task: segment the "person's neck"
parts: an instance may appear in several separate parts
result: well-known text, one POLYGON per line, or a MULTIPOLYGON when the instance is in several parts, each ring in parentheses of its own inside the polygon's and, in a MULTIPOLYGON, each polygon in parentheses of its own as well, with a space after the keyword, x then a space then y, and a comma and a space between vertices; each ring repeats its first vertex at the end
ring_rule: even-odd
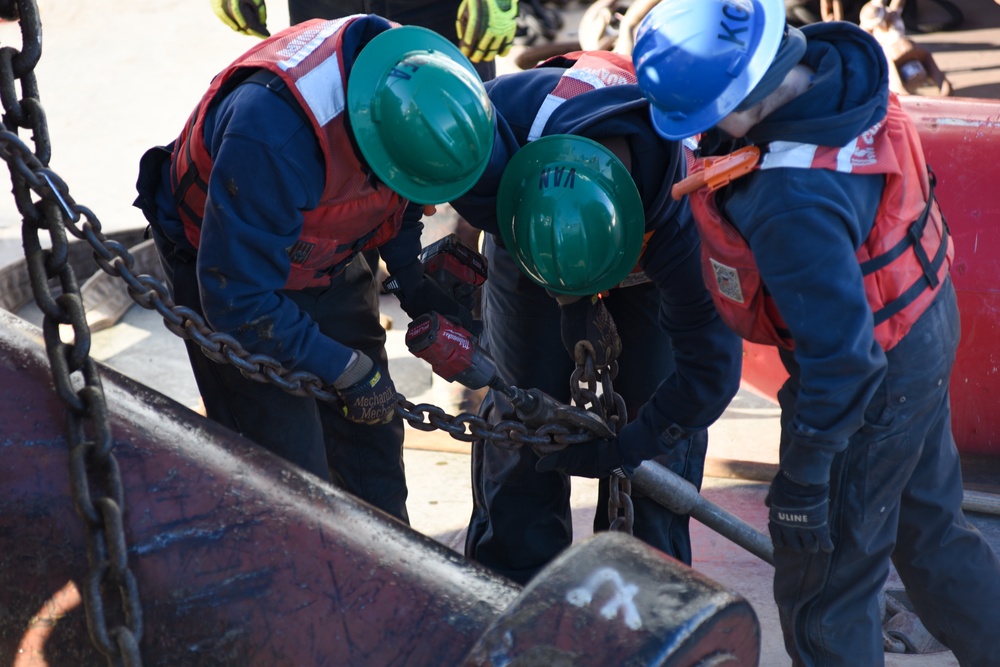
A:
POLYGON ((766 98, 754 106, 743 111, 733 112, 722 119, 717 125, 722 131, 735 138, 742 138, 753 127, 761 122, 769 115, 805 92, 811 85, 814 71, 805 65, 799 64, 789 71, 782 83, 766 98))

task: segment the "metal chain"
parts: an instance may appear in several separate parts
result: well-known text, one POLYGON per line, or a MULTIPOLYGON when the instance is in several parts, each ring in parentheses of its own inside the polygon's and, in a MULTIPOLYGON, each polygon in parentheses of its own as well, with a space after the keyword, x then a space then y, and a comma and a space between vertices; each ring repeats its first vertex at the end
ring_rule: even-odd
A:
POLYGON ((10 167, 15 201, 23 217, 22 238, 32 291, 43 316, 43 336, 57 394, 67 408, 67 438, 70 448, 70 480, 73 505, 84 521, 89 569, 80 586, 89 633, 95 646, 107 657, 109 665, 142 666, 138 645, 142 636, 142 614, 137 583, 129 567, 127 546, 123 527, 124 501, 123 485, 112 449, 111 428, 101 380, 96 364, 90 357, 90 333, 77 280, 68 260, 68 239, 62 217, 73 213, 53 185, 59 179, 47 169, 51 149, 45 116, 40 103, 34 69, 41 54, 41 24, 34 0, 18 0, 17 7, 24 51, 9 47, 0 48, 0 100, 3 106, 3 137, 0 154, 10 167), (31 152, 10 129, 30 129, 36 150, 31 152), (59 329, 62 324, 72 325, 73 343, 62 342, 59 329), (117 588, 119 600, 117 608, 105 607, 106 598, 117 588), (38 235, 41 230, 48 231, 52 248, 44 250, 38 235), (49 279, 58 279, 58 295, 50 288, 49 279), (43 200, 33 203, 30 191, 42 194, 43 200))
MULTIPOLYGON (((199 345, 210 359, 235 366, 247 378, 273 384, 290 394, 338 403, 339 395, 327 389, 319 377, 306 371, 290 371, 270 356, 248 353, 234 337, 212 330, 197 312, 174 303, 168 289, 152 276, 134 273, 135 261, 123 245, 107 238, 95 213, 74 201, 65 182, 47 166, 52 149, 33 71, 41 53, 41 25, 34 0, 16 0, 25 49, 20 52, 10 47, 0 48, 0 101, 4 109, 0 156, 10 169, 16 203, 23 218, 23 241, 33 294, 43 315, 43 332, 57 393, 68 408, 68 440, 70 444, 71 490, 75 508, 85 521, 90 569, 81 590, 92 641, 112 665, 140 666, 139 644, 142 634, 142 615, 137 582, 129 569, 123 521, 124 497, 119 470, 114 456, 107 407, 97 366, 89 356, 91 339, 78 283, 68 260, 68 233, 91 246, 97 265, 109 275, 122 279, 132 300, 143 308, 159 312, 168 330, 199 345), (122 599, 118 614, 125 622, 109 627, 102 592, 115 585, 122 599), (32 130, 34 152, 15 134, 18 127, 32 130), (60 324, 72 325, 73 343, 61 341, 60 324), (37 231, 44 229, 51 235, 51 249, 43 249, 37 231), (50 278, 59 278, 59 295, 49 287, 50 278), (20 99, 15 84, 20 81, 20 99)), ((466 412, 453 417, 434 405, 411 403, 398 394, 397 413, 419 431, 442 430, 459 441, 487 440, 502 448, 529 446, 556 448, 582 443, 596 436, 568 405, 552 421, 532 430, 517 420, 505 420, 490 427, 484 419, 466 412)))
MULTIPOLYGON (((570 378, 571 394, 574 405, 594 412, 603 419, 615 434, 619 434, 628 421, 627 409, 623 397, 613 390, 613 379, 618 375, 618 362, 614 358, 605 366, 598 366, 592 349, 584 345, 577 344, 576 351, 577 365, 570 378)), ((634 508, 631 496, 631 481, 611 474, 609 481, 609 498, 608 505, 609 531, 618 531, 632 535, 634 522, 634 508)))
MULTIPOLYGON (((153 276, 133 273, 135 261, 126 248, 103 235, 101 222, 90 209, 75 203, 62 179, 52 171, 44 167, 17 136, 9 132, 0 132, 0 158, 6 161, 12 172, 44 200, 57 202, 65 214, 65 228, 75 237, 87 242, 93 250, 98 266, 108 274, 123 280, 133 301, 144 308, 157 311, 163 318, 166 327, 180 337, 197 343, 208 357, 217 362, 233 364, 249 379, 271 383, 292 395, 309 396, 317 400, 338 403, 340 399, 336 392, 327 389, 320 377, 306 371, 289 371, 271 356, 248 353, 233 336, 213 330, 197 312, 174 303, 168 289, 153 276)), ((520 422, 502 422, 490 428, 476 415, 465 413, 453 417, 430 405, 415 405, 398 394, 397 414, 419 430, 442 429, 455 439, 468 441, 483 437, 502 447, 539 444, 577 444, 592 438, 593 434, 578 426, 579 420, 568 419, 565 424, 550 424, 534 430, 525 428, 520 422)))
MULTIPOLYGON (((180 337, 197 343, 208 357, 215 361, 234 365, 247 377, 256 381, 269 382, 295 396, 310 396, 321 401, 339 402, 339 395, 327 389, 319 377, 306 371, 289 371, 270 356, 248 353, 234 337, 212 330, 197 312, 174 303, 166 287, 152 276, 134 274, 134 260, 125 247, 103 235, 100 221, 90 209, 75 203, 62 179, 44 165, 45 160, 35 156, 14 133, 4 132, 0 134, 0 157, 6 161, 15 177, 23 180, 29 188, 45 200, 57 202, 66 215, 65 227, 76 238, 87 242, 93 249, 98 266, 108 274, 123 280, 133 301, 144 308, 157 311, 163 318, 167 328, 180 337)), ((465 413, 452 417, 433 406, 412 404, 400 395, 397 413, 415 428, 422 430, 441 429, 458 440, 469 441, 482 437, 501 447, 543 444, 567 445, 580 443, 592 438, 594 434, 581 427, 585 420, 568 419, 563 423, 549 424, 537 429, 527 429, 519 422, 502 422, 490 428, 476 415, 465 413)), ((44 125, 34 136, 46 135, 44 125)), ((42 111, 36 99, 33 108, 42 111)), ((5 109, 9 96, 4 95, 5 109)))

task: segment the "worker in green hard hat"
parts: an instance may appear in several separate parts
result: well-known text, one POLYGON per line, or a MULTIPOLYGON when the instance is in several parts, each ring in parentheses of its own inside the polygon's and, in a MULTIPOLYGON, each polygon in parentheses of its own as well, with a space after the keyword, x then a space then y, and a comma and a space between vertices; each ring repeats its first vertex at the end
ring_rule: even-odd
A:
POLYGON ((594 140, 568 135, 553 135, 540 138, 516 153, 504 172, 497 198, 500 237, 520 270, 539 285, 557 294, 589 297, 615 287, 635 268, 643 242, 645 219, 641 198, 626 168, 612 152, 594 140))
POLYGON ((421 216, 466 191, 483 173, 492 150, 495 116, 480 78, 458 48, 436 33, 419 27, 399 27, 376 15, 304 22, 255 45, 217 76, 174 143, 148 151, 141 161, 136 204, 149 220, 176 302, 201 313, 214 330, 231 336, 247 351, 272 357, 287 369, 315 374, 340 403, 289 394, 277 386, 247 378, 232 365, 215 363, 188 340, 189 356, 209 417, 244 434, 274 452, 405 521, 407 492, 401 462, 403 426, 395 411, 397 395, 386 368, 385 333, 380 324, 375 281, 362 252, 377 247, 399 283, 400 304, 413 318, 433 310, 473 326, 469 305, 458 303, 425 274, 419 260, 421 216))
MULTIPOLYGON (((473 511, 466 540, 466 556, 524 584, 573 541, 569 500, 572 475, 602 479, 593 528, 609 528, 608 499, 614 487, 644 461, 654 459, 700 487, 707 445, 707 429, 722 413, 739 388, 741 343, 720 318, 701 277, 698 236, 686 203, 670 199, 671 184, 685 176, 685 156, 681 144, 660 138, 649 120, 649 106, 639 90, 629 58, 597 50, 557 57, 532 70, 503 75, 485 84, 497 117, 497 140, 488 167, 474 187, 451 203, 470 223, 486 232, 484 246, 490 273, 483 290, 483 343, 505 381, 521 388, 538 388, 567 403, 571 398, 571 377, 588 355, 600 366, 617 369, 612 388, 621 396, 613 438, 592 440, 541 456, 530 447, 500 448, 483 439, 473 442, 473 511)), ((688 521, 633 489, 633 535, 689 565, 692 558, 688 521)), ((484 401, 482 415, 492 420, 514 417, 505 395, 492 390, 484 401)))

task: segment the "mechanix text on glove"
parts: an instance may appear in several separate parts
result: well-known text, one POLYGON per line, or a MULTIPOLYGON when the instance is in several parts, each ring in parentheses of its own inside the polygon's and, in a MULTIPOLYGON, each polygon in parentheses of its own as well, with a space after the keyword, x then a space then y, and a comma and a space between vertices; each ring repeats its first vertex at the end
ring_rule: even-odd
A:
POLYGON ((395 387, 389 376, 382 371, 379 365, 363 354, 357 353, 342 375, 333 385, 343 402, 343 413, 348 420, 357 423, 371 425, 384 424, 392 420, 398 400, 395 387))

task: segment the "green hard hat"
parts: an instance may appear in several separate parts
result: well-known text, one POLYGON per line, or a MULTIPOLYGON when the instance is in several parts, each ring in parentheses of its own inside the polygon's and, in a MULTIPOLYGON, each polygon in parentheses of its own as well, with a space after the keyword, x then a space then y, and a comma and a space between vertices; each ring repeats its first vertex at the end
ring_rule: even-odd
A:
POLYGON ((431 30, 414 26, 403 26, 380 33, 361 50, 349 74, 347 93, 348 112, 353 132, 362 153, 376 175, 393 190, 405 198, 421 204, 437 204, 455 199, 471 188, 483 173, 491 156, 494 134, 494 111, 481 80, 468 59, 449 41, 431 30))
POLYGON ((497 212, 501 238, 522 271, 535 282, 553 292, 575 295, 590 295, 612 288, 621 282, 635 266, 642 248, 645 220, 641 199, 634 182, 624 165, 610 150, 590 139, 568 135, 549 135, 531 142, 516 153, 504 171, 498 193, 497 212))

